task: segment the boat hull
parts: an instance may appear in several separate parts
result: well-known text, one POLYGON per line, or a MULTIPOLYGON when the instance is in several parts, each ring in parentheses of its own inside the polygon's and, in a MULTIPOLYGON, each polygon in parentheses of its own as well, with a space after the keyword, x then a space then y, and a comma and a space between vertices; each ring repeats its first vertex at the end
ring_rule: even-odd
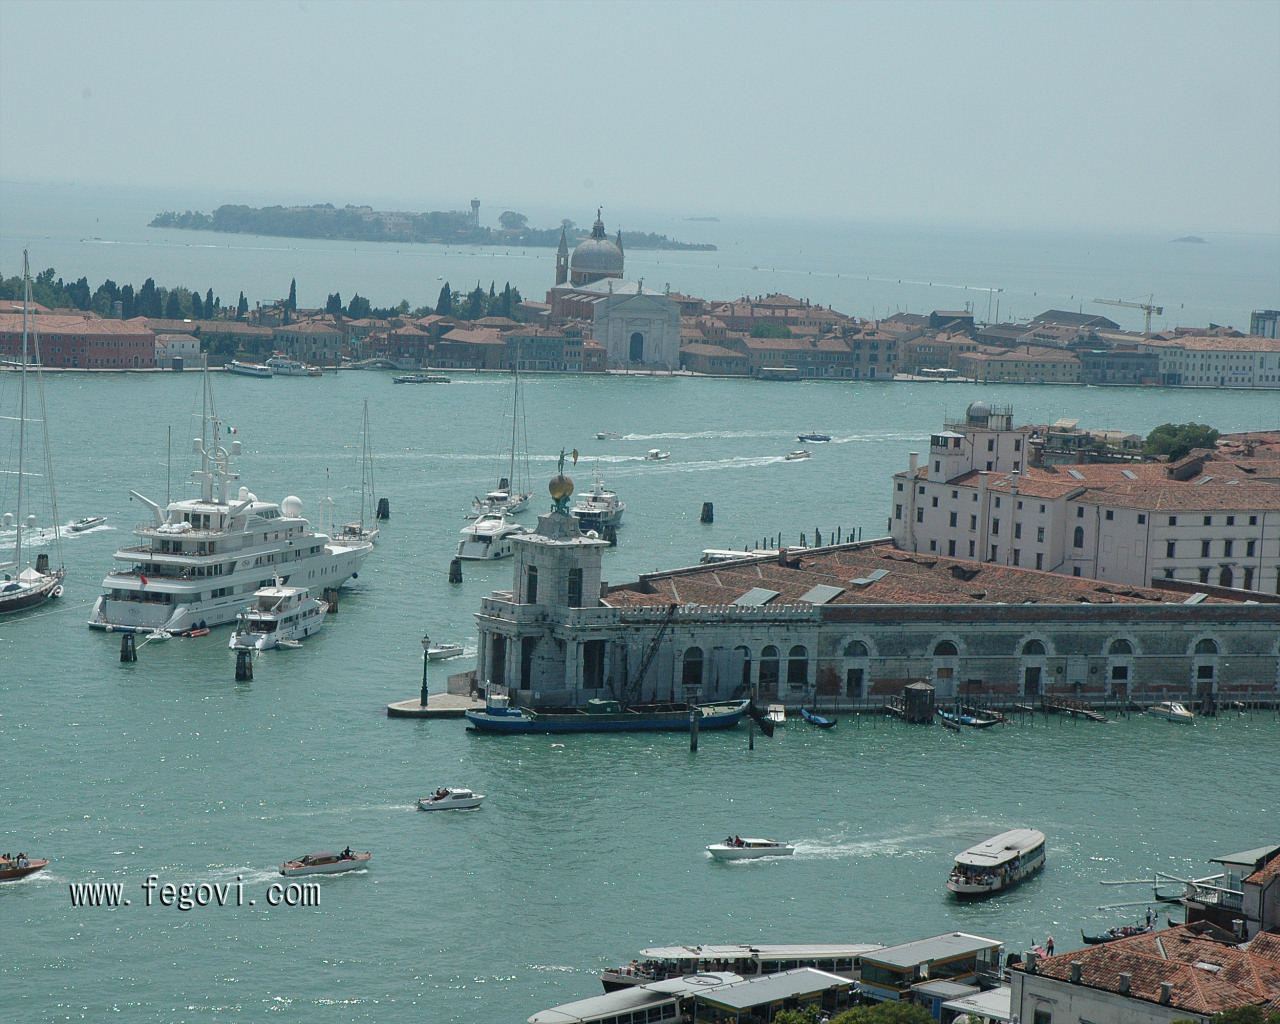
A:
POLYGON ((778 844, 769 846, 751 847, 746 846, 740 847, 723 844, 713 844, 706 847, 706 851, 716 860, 727 861, 751 860, 771 857, 788 856, 794 854, 794 847, 788 844, 778 844))
POLYGON ((280 866, 279 873, 284 876, 292 877, 305 875, 342 873, 367 867, 372 855, 367 853, 356 854, 349 858, 315 864, 304 864, 299 861, 286 862, 280 866))
MULTIPOLYGON (((515 709, 494 715, 486 710, 465 712, 468 723, 477 731, 508 734, 559 734, 597 732, 649 731, 690 731, 689 707, 653 706, 638 706, 619 713, 591 713, 575 709, 515 709)), ((699 730, 732 728, 738 724, 747 710, 748 700, 720 705, 699 705, 704 710, 699 722, 699 730)))
POLYGON ((29 860, 25 867, 18 867, 15 861, 4 861, 0 867, 0 882, 20 880, 43 869, 50 862, 46 859, 29 860))
POLYGON ((484 794, 477 794, 470 797, 462 798, 444 798, 440 799, 422 798, 417 801, 418 809, 425 811, 436 811, 456 809, 470 809, 479 807, 484 798, 484 794))
POLYGON ((42 575, 42 580, 26 583, 20 579, 13 582, 18 584, 15 588, 6 592, 0 590, 0 615, 21 611, 36 607, 62 594, 61 582, 64 575, 60 569, 42 575))

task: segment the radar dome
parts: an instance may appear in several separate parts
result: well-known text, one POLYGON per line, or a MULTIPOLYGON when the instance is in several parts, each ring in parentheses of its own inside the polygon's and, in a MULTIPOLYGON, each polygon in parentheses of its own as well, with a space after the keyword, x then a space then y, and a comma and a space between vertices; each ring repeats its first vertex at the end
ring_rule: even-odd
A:
POLYGON ((297 496, 289 495, 281 503, 281 509, 283 514, 290 517, 295 517, 300 516, 303 509, 303 503, 297 496))

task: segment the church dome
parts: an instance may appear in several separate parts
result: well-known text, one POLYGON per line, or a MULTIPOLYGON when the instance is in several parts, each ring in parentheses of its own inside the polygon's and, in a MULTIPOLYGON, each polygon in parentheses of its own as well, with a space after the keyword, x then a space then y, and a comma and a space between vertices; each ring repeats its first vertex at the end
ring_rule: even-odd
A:
POLYGON ((602 220, 599 215, 593 226, 592 235, 573 250, 570 262, 570 268, 574 283, 590 283, 605 277, 622 278, 624 258, 621 248, 606 237, 602 220))

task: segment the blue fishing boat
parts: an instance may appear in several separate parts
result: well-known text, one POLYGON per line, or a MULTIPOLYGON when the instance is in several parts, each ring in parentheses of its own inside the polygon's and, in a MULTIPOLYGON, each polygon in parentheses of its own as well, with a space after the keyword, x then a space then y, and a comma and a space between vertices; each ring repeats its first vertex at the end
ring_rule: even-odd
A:
POLYGON ((585 732, 642 731, 688 731, 694 709, 699 713, 698 726, 700 730, 730 728, 737 725, 747 712, 750 702, 745 700, 693 705, 673 702, 624 706, 616 700, 593 700, 580 707, 511 707, 508 695, 490 695, 483 709, 466 711, 465 716, 471 728, 484 732, 514 734, 555 734, 585 732))

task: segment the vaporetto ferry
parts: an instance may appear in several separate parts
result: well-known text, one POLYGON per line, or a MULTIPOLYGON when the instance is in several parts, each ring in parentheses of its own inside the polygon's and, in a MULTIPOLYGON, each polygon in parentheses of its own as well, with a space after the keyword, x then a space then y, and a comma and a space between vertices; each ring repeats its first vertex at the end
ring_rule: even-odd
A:
POLYGON ((1044 868, 1046 836, 1036 829, 1015 829, 1004 832, 970 848, 958 855, 946 883, 946 888, 960 898, 980 898, 1014 887, 1044 868))
POLYGON ((298 497, 288 496, 278 503, 263 501, 243 486, 231 494, 239 475, 231 463, 241 450, 240 441, 220 442, 223 426, 214 413, 206 376, 205 439, 194 439, 193 449, 201 455, 201 468, 192 475, 201 486, 201 497, 175 501, 164 507, 134 491, 129 493, 152 509, 153 522, 140 524, 132 531, 141 543, 118 549, 113 557, 119 566, 108 573, 88 623, 92 629, 144 632, 163 630, 173 633, 234 622, 238 612, 253 602, 255 592, 278 581, 281 586, 304 587, 317 596, 355 576, 374 545, 361 539, 339 541, 310 529, 298 497))
POLYGON ((628 964, 606 970, 600 976, 604 990, 608 992, 688 975, 728 972, 747 978, 807 967, 855 980, 859 977, 860 956, 885 948, 877 943, 844 944, 828 943, 824 944, 738 944, 665 946, 642 949, 639 957, 628 964))

